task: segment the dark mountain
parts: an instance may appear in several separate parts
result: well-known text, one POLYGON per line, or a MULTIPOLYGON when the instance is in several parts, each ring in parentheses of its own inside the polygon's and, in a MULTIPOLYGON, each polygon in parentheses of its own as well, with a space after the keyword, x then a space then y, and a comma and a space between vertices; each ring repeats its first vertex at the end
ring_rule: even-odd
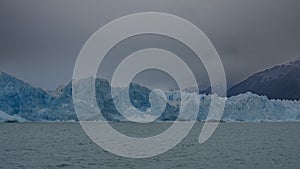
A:
POLYGON ((251 76, 247 79, 229 89, 228 94, 229 97, 235 95, 237 95, 241 93, 250 92, 260 95, 265 95, 271 99, 279 99, 300 100, 300 57, 286 64, 279 65, 261 72, 255 74, 251 76))

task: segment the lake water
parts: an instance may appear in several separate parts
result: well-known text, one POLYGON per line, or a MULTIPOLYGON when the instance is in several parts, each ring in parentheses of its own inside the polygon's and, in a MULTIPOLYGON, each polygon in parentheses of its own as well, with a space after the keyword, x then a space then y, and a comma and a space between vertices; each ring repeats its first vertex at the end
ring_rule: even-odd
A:
MULTIPOLYGON (((181 168, 196 169, 207 168, 222 169, 226 168, 235 169, 246 168, 248 169, 277 168, 281 169, 300 168, 300 123, 224 123, 220 124, 216 131, 210 139, 203 144, 198 144, 197 140, 203 123, 197 123, 187 137, 179 144, 174 148, 167 152, 158 156, 144 159, 133 159, 120 157, 105 151, 92 142, 83 131, 78 123, 0 123, 0 168, 8 169, 13 168, 82 168, 98 168, 102 169, 119 168, 125 169, 136 168, 174 169, 181 168)), ((168 127, 171 123, 153 123, 145 125, 130 123, 112 123, 111 125, 116 129, 128 135, 135 136, 149 136, 154 135, 168 127)))

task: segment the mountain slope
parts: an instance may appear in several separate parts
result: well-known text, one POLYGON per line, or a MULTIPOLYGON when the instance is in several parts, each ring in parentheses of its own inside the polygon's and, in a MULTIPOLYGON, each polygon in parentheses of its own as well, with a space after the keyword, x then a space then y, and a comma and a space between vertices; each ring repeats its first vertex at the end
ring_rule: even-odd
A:
POLYGON ((279 65, 261 72, 255 74, 251 76, 247 79, 229 89, 228 94, 229 97, 232 96, 247 92, 251 92, 260 95, 265 95, 271 99, 295 99, 300 100, 300 58, 293 60, 287 64, 279 65))

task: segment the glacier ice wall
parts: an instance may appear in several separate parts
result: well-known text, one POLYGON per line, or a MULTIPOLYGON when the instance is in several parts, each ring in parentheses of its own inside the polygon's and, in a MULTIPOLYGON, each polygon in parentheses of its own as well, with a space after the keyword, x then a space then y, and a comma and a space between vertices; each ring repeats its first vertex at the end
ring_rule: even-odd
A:
MULTIPOLYGON (((31 121, 64 121, 77 120, 77 116, 74 109, 72 94, 72 82, 62 88, 53 95, 39 88, 35 88, 30 85, 7 74, 1 72, 0 77, 0 104, 1 116, 0 121, 17 117, 18 121, 26 120, 31 121)), ((226 98, 226 104, 222 119, 225 121, 300 121, 300 101, 280 100, 271 100, 264 96, 253 94, 249 92, 226 98)), ((138 111, 132 108, 126 107, 125 115, 138 119, 152 119, 151 111, 160 112, 161 105, 166 104, 165 108, 161 115, 157 120, 160 121, 171 121, 176 120, 180 107, 180 101, 183 103, 182 107, 185 111, 181 120, 188 120, 192 118, 189 115, 189 108, 188 104, 191 104, 196 97, 200 97, 200 105, 197 120, 205 120, 210 106, 211 95, 205 95, 203 94, 197 95, 185 92, 181 93, 177 91, 171 91, 165 92, 167 101, 162 100, 162 103, 157 103, 162 99, 156 99, 151 103, 149 100, 150 90, 137 84, 132 84, 128 87, 130 88, 129 97, 132 104, 138 111), (158 106, 151 106, 151 104, 157 104, 158 106)), ((123 100, 125 96, 122 88, 115 91, 120 94, 117 94, 112 97, 110 85, 108 81, 101 79, 96 79, 96 96, 97 106, 101 109, 104 119, 110 121, 127 121, 116 109, 113 99, 117 102, 123 100)), ((87 86, 83 86, 82 90, 90 90, 87 86)))

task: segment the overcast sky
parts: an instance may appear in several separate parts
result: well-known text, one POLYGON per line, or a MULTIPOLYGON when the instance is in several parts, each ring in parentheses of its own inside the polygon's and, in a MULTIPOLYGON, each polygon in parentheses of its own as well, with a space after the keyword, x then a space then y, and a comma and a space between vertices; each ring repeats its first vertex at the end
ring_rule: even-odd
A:
MULTIPOLYGON (((14 0, 0 0, 0 70, 22 79, 36 86, 53 90, 60 84, 64 84, 71 80, 74 65, 79 52, 85 42, 94 32, 107 23, 122 16, 139 12, 163 12, 177 15, 190 21, 201 29, 211 40, 218 52, 224 65, 229 85, 235 84, 256 72, 270 67, 274 65, 286 62, 300 55, 300 0, 283 0, 279 1, 269 0, 186 0, 153 0, 149 1, 133 0, 84 0, 28 0, 24 1, 14 0)), ((187 63, 194 69, 200 82, 205 84, 207 80, 200 80, 203 75, 203 69, 201 63, 191 61, 192 54, 180 43, 168 38, 155 36, 132 37, 115 47, 114 51, 107 55, 106 62, 106 68, 100 67, 99 72, 103 73, 103 77, 109 77, 113 69, 121 59, 135 50, 150 47, 159 47, 170 50, 186 58, 187 63), (102 68, 106 71, 101 72, 102 68)), ((142 73, 140 80, 157 85, 165 84, 163 80, 158 80, 165 76, 159 74, 152 76, 158 72, 142 73)))

